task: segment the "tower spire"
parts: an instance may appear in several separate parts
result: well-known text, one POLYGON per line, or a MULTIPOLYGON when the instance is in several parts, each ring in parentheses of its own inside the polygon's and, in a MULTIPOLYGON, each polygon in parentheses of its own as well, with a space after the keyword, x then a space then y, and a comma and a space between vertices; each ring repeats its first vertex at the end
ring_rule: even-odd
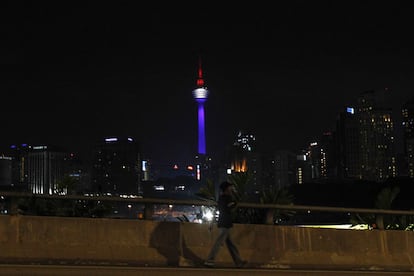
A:
POLYGON ((204 104, 207 100, 209 92, 207 88, 204 86, 204 82, 202 69, 201 62, 201 58, 199 57, 198 71, 197 86, 192 92, 194 98, 197 103, 198 107, 198 153, 205 155, 206 153, 206 149, 205 128, 205 123, 204 104))
POLYGON ((200 88, 204 86, 204 81, 202 72, 201 57, 199 57, 198 75, 197 84, 198 87, 200 88))

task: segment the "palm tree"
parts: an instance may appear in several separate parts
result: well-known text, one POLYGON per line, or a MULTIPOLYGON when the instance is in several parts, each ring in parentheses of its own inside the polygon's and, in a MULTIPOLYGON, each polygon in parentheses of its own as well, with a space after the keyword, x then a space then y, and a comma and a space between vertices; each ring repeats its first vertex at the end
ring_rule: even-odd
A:
MULTIPOLYGON (((391 209, 392 204, 395 198, 396 198, 400 191, 399 187, 395 187, 391 188, 392 187, 387 187, 382 189, 378 195, 376 200, 375 203, 375 208, 380 209, 391 209)), ((376 216, 376 222, 378 229, 385 229, 384 220, 384 215, 378 214, 376 216)))
MULTIPOLYGON (((288 205, 292 205, 294 199, 293 195, 289 193, 288 189, 284 188, 278 189, 272 186, 269 189, 265 190, 261 193, 260 202, 263 204, 273 204, 288 205)), ((279 218, 282 216, 291 216, 295 214, 295 211, 284 210, 276 209, 266 209, 265 218, 265 224, 274 224, 275 219, 279 218)))
MULTIPOLYGON (((252 183, 253 175, 249 170, 244 172, 237 172, 232 174, 228 177, 228 181, 234 184, 236 189, 235 190, 235 197, 238 202, 247 202, 251 200, 248 193, 248 188, 252 183)), ((259 210, 250 208, 237 208, 234 213, 234 221, 241 223, 257 223, 258 218, 260 217, 259 210)))
MULTIPOLYGON (((374 208, 378 209, 382 209, 386 210, 391 209, 393 202, 399 193, 401 188, 397 187, 386 187, 381 189, 377 195, 374 205, 374 208)), ((363 215, 356 213, 351 219, 351 223, 354 225, 361 223, 365 223, 366 224, 371 225, 375 224, 374 228, 381 229, 385 229, 384 215, 380 214, 369 214, 363 215)))
MULTIPOLYGON (((201 187, 199 191, 196 195, 207 200, 216 202, 216 191, 215 186, 212 180, 210 179, 206 179, 206 185, 201 187)), ((211 220, 210 227, 212 226, 211 223, 213 223, 215 218, 214 215, 216 212, 216 206, 212 205, 214 206, 202 206, 201 209, 201 214, 200 214, 202 219, 204 218, 205 214, 213 214, 213 219, 211 220)))
POLYGON ((216 195, 215 186, 212 180, 210 179, 206 179, 206 185, 201 187, 198 193, 195 194, 206 199, 215 201, 216 199, 216 195))
POLYGON ((248 201, 248 198, 247 189, 250 183, 253 178, 253 174, 248 171, 244 172, 238 172, 234 173, 229 176, 229 182, 234 184, 236 188, 236 192, 235 194, 238 201, 248 201))
POLYGON ((78 182, 78 180, 74 177, 67 174, 63 176, 63 178, 59 181, 58 181, 56 185, 55 192, 61 194, 61 193, 66 194, 73 194, 76 190, 78 182))

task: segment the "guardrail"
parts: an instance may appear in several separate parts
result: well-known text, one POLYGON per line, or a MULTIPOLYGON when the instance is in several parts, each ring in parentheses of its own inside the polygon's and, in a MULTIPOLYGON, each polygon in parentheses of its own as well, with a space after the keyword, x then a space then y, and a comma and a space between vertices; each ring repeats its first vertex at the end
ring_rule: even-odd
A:
MULTIPOLYGON (((19 214, 18 203, 18 199, 29 198, 52 200, 73 200, 84 201, 107 202, 125 202, 145 205, 142 219, 152 219, 154 210, 153 206, 157 204, 170 205, 203 206, 212 207, 216 207, 216 202, 211 200, 189 200, 166 198, 154 198, 132 197, 106 196, 65 195, 56 195, 38 194, 15 192, 8 192, 0 191, 0 195, 3 201, 8 201, 9 206, 9 210, 8 214, 19 214)), ((267 204, 243 202, 238 202, 238 208, 264 209, 269 210, 279 210, 303 212, 343 213, 348 214, 369 214, 376 215, 379 217, 386 215, 401 216, 407 216, 414 219, 414 210, 399 210, 379 209, 357 208, 332 207, 328 206, 300 205, 267 204)))

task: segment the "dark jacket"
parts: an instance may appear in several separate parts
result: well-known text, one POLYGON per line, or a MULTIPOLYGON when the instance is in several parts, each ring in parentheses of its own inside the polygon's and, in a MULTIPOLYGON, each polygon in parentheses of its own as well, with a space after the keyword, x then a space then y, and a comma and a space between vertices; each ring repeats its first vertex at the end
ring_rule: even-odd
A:
POLYGON ((217 225, 220 228, 230 228, 233 226, 232 215, 232 211, 236 206, 236 202, 233 198, 232 196, 223 194, 219 197, 218 201, 218 205, 219 215, 217 225))

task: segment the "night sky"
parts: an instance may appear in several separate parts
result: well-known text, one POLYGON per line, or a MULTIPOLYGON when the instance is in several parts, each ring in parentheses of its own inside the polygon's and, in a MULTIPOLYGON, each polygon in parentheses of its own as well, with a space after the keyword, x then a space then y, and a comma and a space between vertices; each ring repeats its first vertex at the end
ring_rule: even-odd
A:
MULTIPOLYGON (((408 1, 285 1, 264 1, 265 5, 260 5, 255 2, 233 6, 213 5, 207 2, 165 6, 162 2, 128 1, 35 1, 31 2, 5 1, 1 3, 1 28, 0 59, 2 70, 0 82, 2 110, 0 152, 17 143, 64 145, 73 151, 83 151, 105 136, 130 135, 138 140, 145 155, 157 162, 166 163, 191 159, 197 148, 197 131, 196 104, 192 97, 192 91, 196 86, 198 60, 201 55, 206 85, 211 92, 206 107, 207 152, 214 157, 221 155, 226 146, 230 145, 239 129, 256 134, 260 148, 299 150, 324 132, 333 129, 337 115, 342 108, 353 103, 362 91, 387 88, 392 97, 391 107, 400 108, 401 103, 413 95, 413 9, 408 1)), ((396 128, 400 111, 396 109, 396 128)))

